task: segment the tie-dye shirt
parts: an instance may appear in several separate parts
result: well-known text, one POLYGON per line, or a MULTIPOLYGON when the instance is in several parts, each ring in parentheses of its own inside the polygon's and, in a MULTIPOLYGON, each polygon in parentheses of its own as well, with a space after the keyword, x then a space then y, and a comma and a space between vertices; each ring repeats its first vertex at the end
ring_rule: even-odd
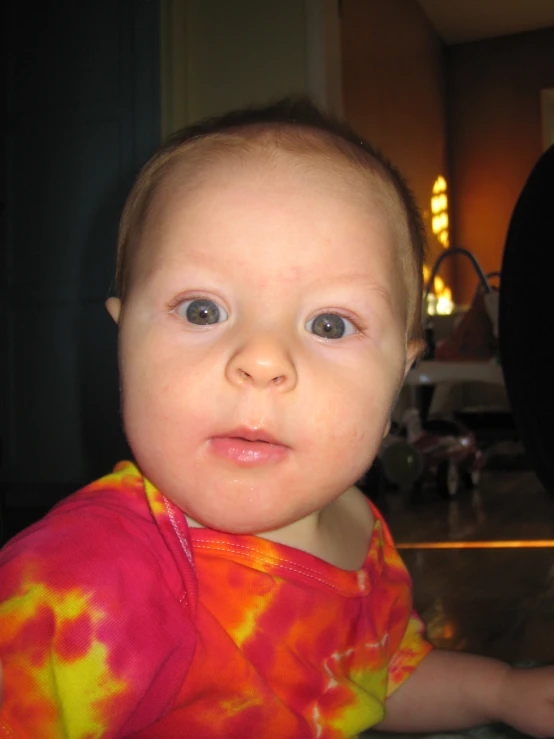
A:
POLYGON ((0 553, 0 656, 4 671, 4 702, 0 712, 0 737, 31 739, 114 737, 217 739, 255 737, 298 739, 351 737, 383 719, 385 698, 402 683, 430 648, 422 636, 422 624, 411 610, 410 580, 380 515, 374 510, 376 520, 365 565, 355 572, 341 570, 307 553, 253 536, 236 536, 205 529, 188 529, 184 516, 129 463, 119 463, 114 472, 63 501, 42 520, 14 538, 0 553))

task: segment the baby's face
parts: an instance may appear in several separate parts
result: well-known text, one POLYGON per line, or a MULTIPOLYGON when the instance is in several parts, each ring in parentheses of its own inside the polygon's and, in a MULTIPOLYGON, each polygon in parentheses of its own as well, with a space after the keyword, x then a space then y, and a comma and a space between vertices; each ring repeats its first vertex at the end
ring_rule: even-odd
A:
POLYGON ((344 181, 336 188, 335 181, 283 165, 265 175, 255 163, 222 166, 191 191, 179 176, 160 192, 146 224, 141 260, 119 318, 124 425, 129 443, 144 474, 195 522, 228 532, 247 533, 271 531, 316 514, 351 486, 367 468, 381 443, 398 388, 413 357, 407 357, 405 299, 386 213, 344 181))

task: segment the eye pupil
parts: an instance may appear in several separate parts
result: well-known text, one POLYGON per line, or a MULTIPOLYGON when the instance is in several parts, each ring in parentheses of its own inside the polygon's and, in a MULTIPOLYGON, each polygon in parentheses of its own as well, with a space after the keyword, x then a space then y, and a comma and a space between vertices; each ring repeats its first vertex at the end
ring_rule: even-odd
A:
POLYGON ((312 324, 312 330, 314 334, 327 338, 338 339, 344 335, 346 329, 344 320, 339 315, 333 314, 322 314, 315 319, 312 324))

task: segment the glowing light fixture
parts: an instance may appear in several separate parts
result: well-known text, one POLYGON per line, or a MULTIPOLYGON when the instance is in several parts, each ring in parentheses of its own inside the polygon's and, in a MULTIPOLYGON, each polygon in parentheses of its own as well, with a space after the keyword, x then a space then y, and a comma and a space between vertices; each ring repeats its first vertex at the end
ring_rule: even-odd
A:
MULTIPOLYGON (((431 222, 432 231, 443 248, 447 249, 450 245, 449 234, 449 224, 447 182, 443 176, 438 176, 433 186, 430 204, 432 217, 431 222)), ((432 291, 427 296, 427 315, 447 315, 452 313, 454 309, 451 290, 439 276, 434 278, 432 291)), ((431 270, 424 265, 423 274, 425 285, 430 280, 431 270)))
MULTIPOLYGON (((454 303, 452 299, 452 290, 445 284, 443 279, 438 275, 434 277, 433 292, 429 293, 427 300, 427 311, 428 315, 448 315, 452 313, 454 309, 454 303)), ((431 271, 427 265, 423 266, 423 276, 424 284, 428 283, 430 277, 431 271)))
POLYGON ((449 224, 448 205, 447 184, 444 177, 439 176, 436 180, 433 186, 431 201, 431 207, 432 219, 431 223, 433 233, 445 249, 449 246, 449 224))

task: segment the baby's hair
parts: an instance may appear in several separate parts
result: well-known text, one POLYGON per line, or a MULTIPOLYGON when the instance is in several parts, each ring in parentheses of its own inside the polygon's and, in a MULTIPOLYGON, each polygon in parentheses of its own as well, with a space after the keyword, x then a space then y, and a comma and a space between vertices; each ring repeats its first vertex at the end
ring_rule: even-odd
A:
POLYGON ((265 156, 264 162, 271 166, 271 154, 287 151, 298 154, 314 152, 324 156, 330 163, 339 160, 385 186, 391 206, 405 223, 394 222, 395 228, 405 236, 400 240, 410 242, 399 256, 409 300, 408 312, 409 318, 408 339, 421 339, 422 273, 426 247, 424 226, 412 192, 395 166, 377 149, 353 131, 346 123, 322 112, 306 98, 287 98, 269 105, 238 110, 191 125, 171 135, 142 169, 135 182, 124 208, 119 229, 115 286, 123 302, 128 293, 131 262, 153 199, 160 185, 169 175, 177 161, 187 160, 195 173, 226 154, 245 155, 261 147, 265 156))

